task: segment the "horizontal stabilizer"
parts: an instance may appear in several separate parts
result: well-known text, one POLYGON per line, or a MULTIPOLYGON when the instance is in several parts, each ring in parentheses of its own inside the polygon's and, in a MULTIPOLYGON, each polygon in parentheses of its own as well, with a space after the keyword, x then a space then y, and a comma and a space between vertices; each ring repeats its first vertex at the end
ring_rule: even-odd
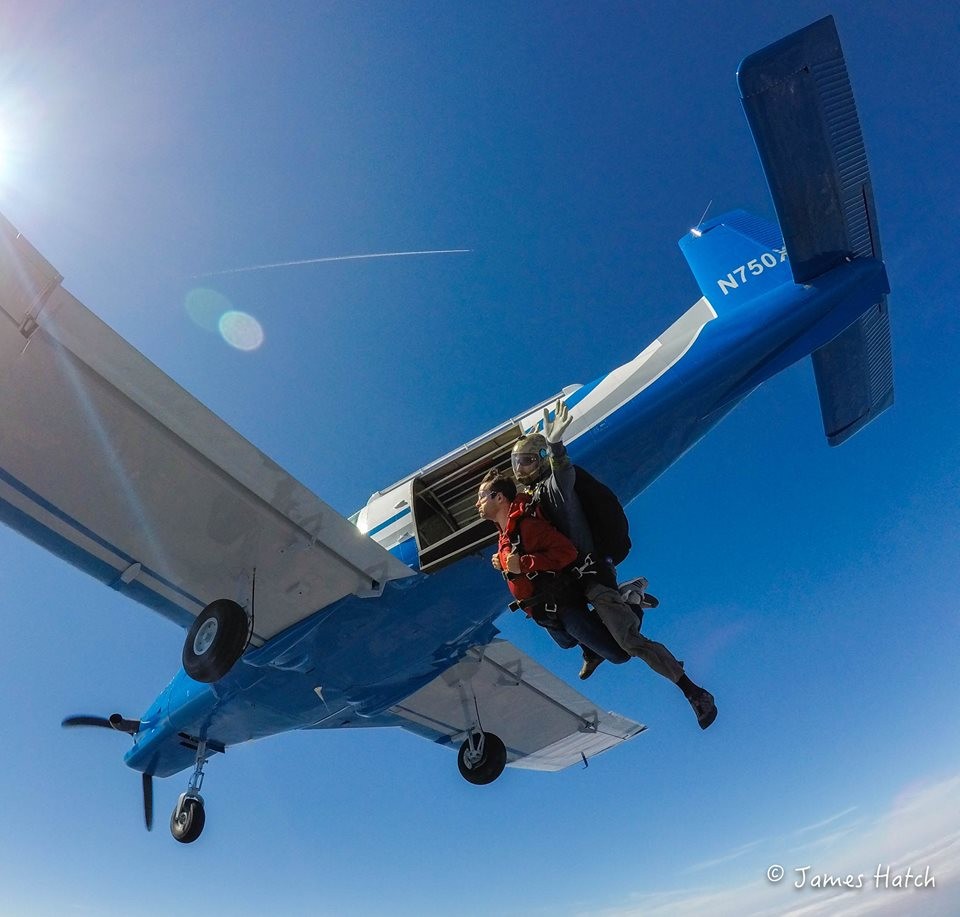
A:
POLYGON ((483 647, 474 647, 465 658, 389 711, 403 721, 399 724, 413 732, 458 747, 476 725, 477 710, 483 730, 497 735, 506 745, 508 766, 554 772, 592 757, 642 732, 646 727, 619 715, 600 711, 595 705, 506 640, 498 639, 483 647))
POLYGON ((796 283, 806 283, 850 257, 881 257, 871 183, 859 121, 840 43, 832 16, 825 18, 745 58, 738 71, 738 81, 743 103, 765 173, 796 283))
POLYGON ((815 351, 812 356, 825 432, 830 446, 838 446, 893 404, 892 354, 886 296, 881 301, 831 342, 815 351))

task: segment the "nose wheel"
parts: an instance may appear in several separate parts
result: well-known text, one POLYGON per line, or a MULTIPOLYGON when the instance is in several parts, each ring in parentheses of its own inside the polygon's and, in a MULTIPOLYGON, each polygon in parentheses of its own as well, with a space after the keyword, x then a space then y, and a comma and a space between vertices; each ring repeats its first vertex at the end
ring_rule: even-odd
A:
POLYGON ((205 814, 203 800, 200 796, 191 796, 184 793, 180 798, 171 816, 170 823, 171 835, 178 841, 182 843, 191 843, 199 837, 205 824, 205 814))
MULTIPOLYGON (((208 758, 206 741, 201 740, 198 745, 195 767, 186 791, 180 795, 170 819, 170 830, 174 839, 182 843, 191 843, 199 837, 204 827, 205 821, 204 801, 199 792, 202 785, 204 775, 203 770, 208 758)), ((223 751, 222 745, 213 750, 223 751)))

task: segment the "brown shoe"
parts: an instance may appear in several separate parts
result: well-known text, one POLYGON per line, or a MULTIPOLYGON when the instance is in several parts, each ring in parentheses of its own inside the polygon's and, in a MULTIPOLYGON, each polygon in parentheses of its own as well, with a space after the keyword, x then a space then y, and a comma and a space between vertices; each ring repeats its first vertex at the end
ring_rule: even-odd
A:
POLYGON ((584 649, 583 654, 583 663, 579 673, 579 680, 585 680, 589 678, 604 660, 603 657, 589 650, 584 649))

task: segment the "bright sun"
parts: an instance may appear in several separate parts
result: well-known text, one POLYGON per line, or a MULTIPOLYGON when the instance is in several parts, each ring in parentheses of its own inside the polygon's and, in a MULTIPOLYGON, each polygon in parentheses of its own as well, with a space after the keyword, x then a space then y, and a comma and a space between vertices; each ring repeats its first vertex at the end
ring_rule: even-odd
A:
POLYGON ((7 186, 14 178, 14 174, 17 162, 21 159, 18 133, 11 127, 9 120, 0 116, 0 188, 7 186))
POLYGON ((0 123, 0 183, 4 183, 8 180, 10 176, 13 154, 13 146, 9 131, 0 123))

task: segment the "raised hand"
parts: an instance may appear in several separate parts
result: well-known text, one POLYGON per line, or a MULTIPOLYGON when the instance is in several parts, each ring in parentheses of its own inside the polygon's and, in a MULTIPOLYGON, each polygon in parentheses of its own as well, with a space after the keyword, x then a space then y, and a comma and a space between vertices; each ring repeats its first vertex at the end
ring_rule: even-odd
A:
POLYGON ((561 399, 557 401, 552 421, 549 416, 549 409, 544 409, 544 434, 548 443, 552 444, 561 442, 565 431, 572 421, 572 417, 565 401, 561 399))

